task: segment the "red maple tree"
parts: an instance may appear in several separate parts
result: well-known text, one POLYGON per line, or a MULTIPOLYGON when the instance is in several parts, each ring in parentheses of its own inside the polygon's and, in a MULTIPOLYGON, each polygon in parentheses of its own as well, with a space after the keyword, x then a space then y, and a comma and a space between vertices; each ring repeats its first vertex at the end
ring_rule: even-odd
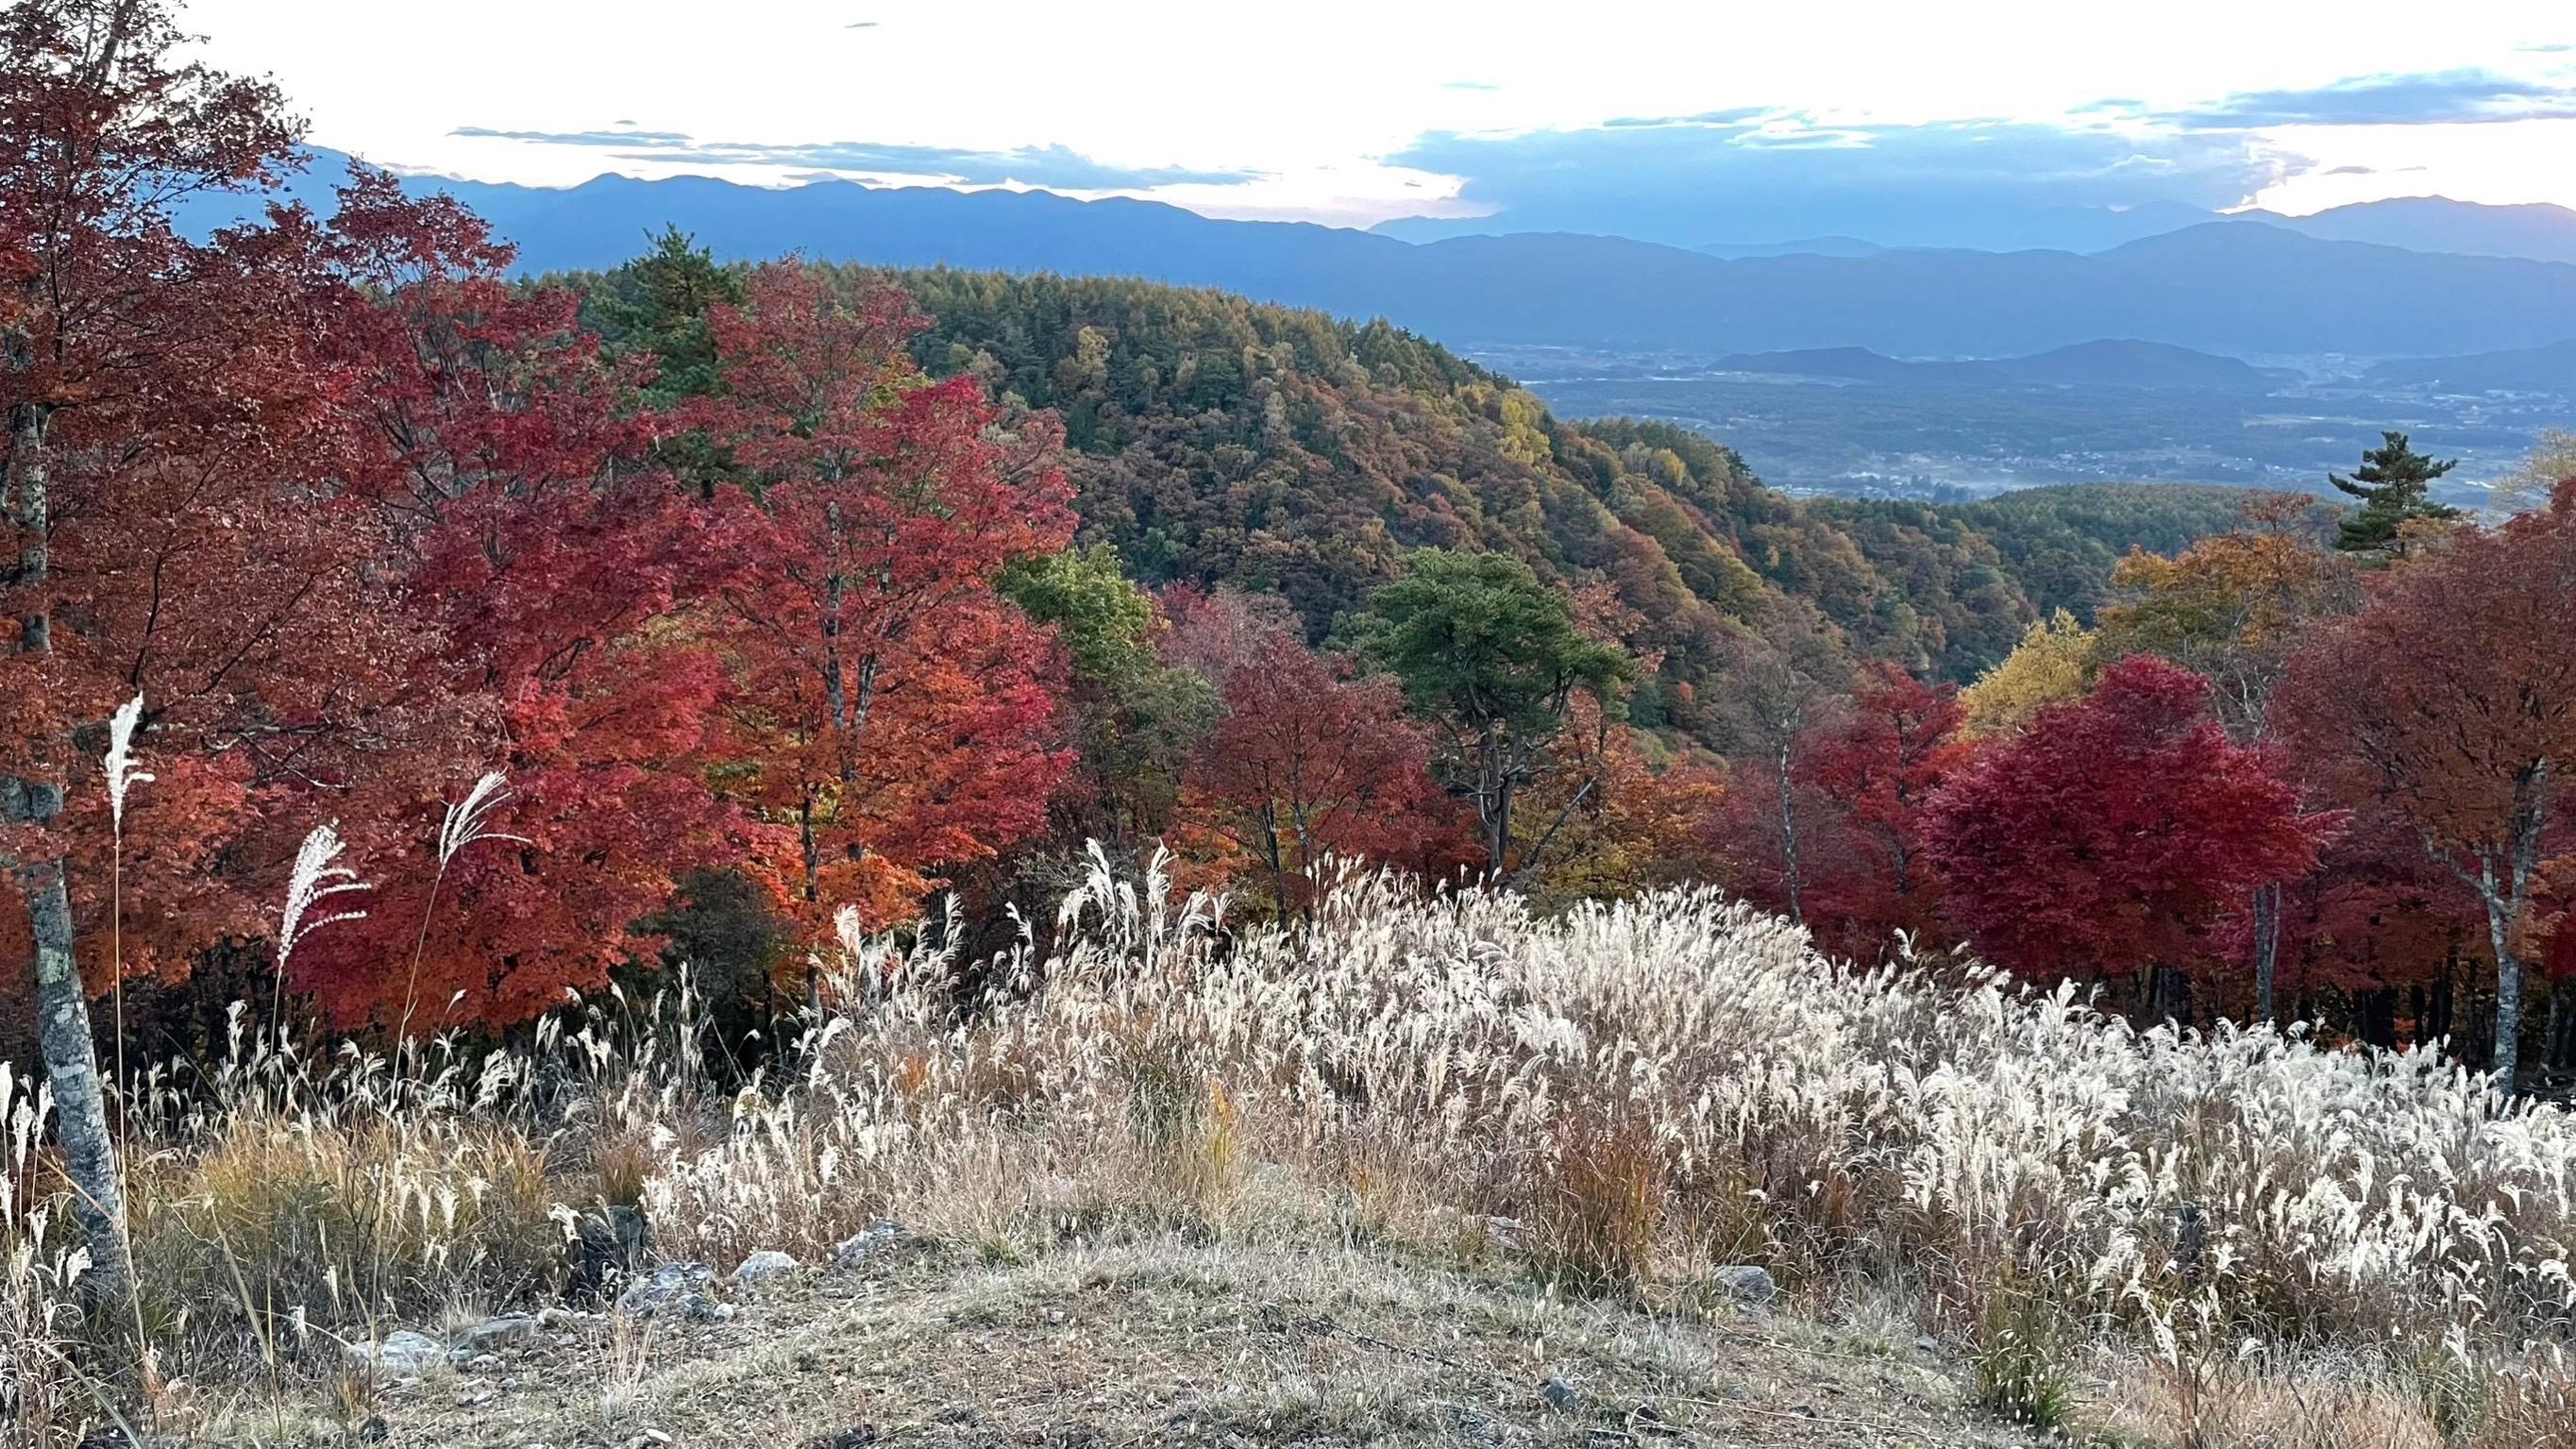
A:
POLYGON ((1863 667, 1859 687, 1846 705, 1811 730, 1795 749, 1797 768, 1821 815, 1806 900, 1808 923, 1828 950, 1865 959, 1879 953, 1900 931, 1932 946, 1946 933, 1940 913, 1941 880, 1926 858, 1924 830, 1931 801, 1943 782, 1970 757, 1973 748, 1956 734, 1963 712, 1954 686, 1925 684, 1890 662, 1876 661, 1863 667))
POLYGON ((2576 763, 2576 540, 2576 479, 2559 486, 2552 504, 2491 529, 2461 527, 2414 562, 2379 574, 2360 614, 2315 630, 2294 661, 2277 707, 2318 779, 2340 798, 2389 812, 2409 826, 2428 855, 2478 897, 2497 974, 2494 1062, 2500 1079, 2512 1084, 2519 1065, 2520 1003, 2544 913, 2536 910, 2560 821, 2554 807, 2558 782, 2576 763))
POLYGON ((1444 798, 1430 775, 1428 734, 1406 716, 1403 693, 1392 677, 1354 678, 1347 662, 1323 656, 1283 629, 1261 636, 1222 677, 1224 716, 1195 754, 1185 775, 1185 803, 1195 817, 1258 862, 1279 916, 1312 912, 1319 863, 1327 856, 1401 858, 1422 843, 1444 798))
POLYGON ((2043 708, 2023 735, 1988 747, 1938 790, 1924 822, 1924 842, 1944 881, 1946 908, 1983 954, 2019 974, 2038 978, 2131 979, 2148 988, 2157 1014, 2179 1014, 2186 975, 2209 955, 2211 928, 2254 887, 2307 873, 2334 820, 2303 813, 2296 793, 2257 752, 2229 743, 2210 711, 2206 679, 2150 656, 2131 656, 2107 670, 2089 698, 2043 708))
POLYGON ((196 238, 179 230, 178 210, 272 184, 295 164, 293 127, 274 88, 187 60, 169 6, 146 0, 63 0, 0 11, 0 404, 8 429, 0 464, 0 614, 9 621, 0 669, 0 853, 24 903, 20 937, 79 1215, 94 1259, 83 1286, 113 1297, 124 1285, 117 1179, 90 1037, 83 976, 104 987, 126 969, 183 970, 192 949, 228 933, 260 934, 263 863, 283 860, 269 823, 298 813, 344 766, 339 756, 388 699, 386 661, 404 646, 386 620, 372 519, 327 486, 338 435, 329 420, 343 378, 315 348, 315 309, 336 283, 322 234, 298 211, 196 238), (124 845, 98 763, 112 713, 139 694, 144 700, 132 748, 156 779, 124 801, 124 845), (130 931, 113 930, 110 882, 122 877, 130 931))
POLYGON ((844 905, 879 923, 914 909, 939 866, 979 859, 1043 826, 1047 799, 1067 762, 1046 746, 1053 701, 1044 635, 994 593, 994 574, 1013 559, 1060 550, 1071 538, 1070 490, 1054 458, 1059 433, 1043 419, 1021 419, 1013 432, 971 377, 931 384, 904 351, 921 322, 900 290, 874 285, 847 299, 809 268, 777 264, 752 273, 743 305, 713 308, 710 323, 722 385, 690 418, 729 453, 746 484, 729 537, 738 566, 723 586, 724 637, 734 678, 736 791, 762 822, 758 868, 815 931, 844 905))
POLYGON ((694 605, 714 587, 726 556, 712 518, 646 458, 661 420, 635 406, 640 370, 611 363, 576 319, 577 297, 562 288, 521 289, 503 279, 510 252, 453 202, 409 202, 389 175, 361 171, 332 225, 333 260, 348 280, 329 334, 352 383, 341 404, 348 441, 339 487, 372 508, 400 588, 399 618, 427 647, 407 668, 416 705, 413 737, 354 790, 340 814, 378 887, 365 921, 320 937, 295 963, 336 1018, 508 1024, 603 984, 614 967, 649 946, 634 924, 667 901, 679 873, 722 859, 740 826, 705 781, 726 679, 694 605), (511 795, 493 827, 511 838, 445 857, 436 849, 444 806, 485 769, 505 774, 511 795))

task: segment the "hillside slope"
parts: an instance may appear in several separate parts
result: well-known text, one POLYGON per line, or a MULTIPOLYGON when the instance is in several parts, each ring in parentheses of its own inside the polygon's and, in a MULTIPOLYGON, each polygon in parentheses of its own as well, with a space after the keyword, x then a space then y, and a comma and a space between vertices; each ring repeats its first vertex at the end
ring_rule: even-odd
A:
POLYGON ((1733 642, 1801 603, 1821 612, 1850 650, 1965 679, 2000 658, 2042 609, 2090 607, 2131 542, 2162 546, 2227 527, 2244 495, 2219 489, 2083 489, 1982 509, 1804 504, 1764 487, 1731 451, 1698 434, 1650 421, 1563 422, 1504 378, 1382 321, 1361 326, 1226 295, 1126 281, 932 270, 897 274, 933 320, 915 348, 933 373, 974 372, 997 391, 1064 415, 1087 536, 1114 544, 1144 581, 1228 582, 1283 594, 1319 638, 1424 545, 1512 553, 1567 585, 1601 584, 1640 619, 1631 642, 1664 653, 1663 691, 1673 708, 1721 672, 1733 642))

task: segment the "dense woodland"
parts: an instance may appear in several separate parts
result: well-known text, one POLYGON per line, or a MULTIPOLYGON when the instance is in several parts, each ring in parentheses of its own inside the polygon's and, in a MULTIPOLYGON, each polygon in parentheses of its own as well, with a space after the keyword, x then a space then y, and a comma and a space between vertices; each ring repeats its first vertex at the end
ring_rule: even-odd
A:
POLYGON ((236 1000, 278 1032, 507 1034, 612 979, 648 987, 685 963, 747 1026, 819 989, 809 946, 931 914, 977 961, 1047 923, 1093 843, 1123 861, 1169 846, 1189 881, 1230 890, 1237 912, 1297 919, 1331 857, 1510 882, 1545 906, 1697 878, 1727 883, 1856 959, 1965 947, 2038 981, 2073 975, 2143 1021, 2313 1017, 2329 1035, 2386 1044, 2436 1037, 2534 1083, 2569 1058, 2576 852, 2552 797, 2576 733, 2576 489, 2497 525, 2449 517, 2422 500, 2436 466, 2392 435, 2348 485, 2362 504, 2338 533, 2314 502, 2148 487, 2056 490, 1965 507, 1796 502, 1767 490, 1720 444, 1650 421, 1563 422, 1509 382, 1404 332, 1129 281, 714 264, 676 234, 616 272, 527 283, 476 217, 364 173, 328 218, 295 209, 198 241, 167 224, 179 197, 271 183, 295 154, 273 91, 187 67, 145 6, 105 67, 57 8, 12 8, 0 110, 17 145, 0 164, 0 403, 6 403, 6 855, 26 909, 10 916, 12 1057, 44 1056, 80 1176, 105 1182, 94 1050, 124 1066, 219 1044, 236 1000))

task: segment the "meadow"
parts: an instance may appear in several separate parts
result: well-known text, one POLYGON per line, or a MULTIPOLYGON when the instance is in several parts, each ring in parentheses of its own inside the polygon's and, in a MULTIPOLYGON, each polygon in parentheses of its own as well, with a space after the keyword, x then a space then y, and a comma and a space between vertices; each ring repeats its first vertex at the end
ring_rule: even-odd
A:
POLYGON ((2558 1106, 2509 1102, 2437 1054, 2320 1050, 2301 1030, 2137 1031, 2067 987, 2024 986, 1958 956, 1861 969, 1818 955, 1802 931, 1709 889, 1679 890, 1543 916, 1502 890, 1428 891, 1396 875, 1350 873, 1329 890, 1311 929, 1225 928, 1219 899, 1176 893, 1157 865, 1124 880, 1101 855, 1040 953, 1026 947, 964 971, 936 922, 877 937, 848 928, 773 1066, 735 1077, 711 1057, 706 1012, 683 979, 654 997, 569 1001, 506 1051, 418 1041, 392 1061, 350 1046, 313 1058, 239 1014, 231 1059, 196 1076, 173 1064, 129 1085, 129 1214, 140 1288, 123 1311, 85 1325, 75 1304, 81 1258, 44 1152, 45 1092, 0 1079, 10 1149, 0 1191, 0 1354, 13 1372, 0 1434, 29 1446, 93 1412, 90 1340, 137 1331, 152 1348, 139 1402, 212 1425, 277 1396, 365 1402, 345 1348, 405 1326, 559 1301, 586 1225, 640 1207, 655 1259, 730 1267, 763 1249, 815 1263, 881 1221, 1007 1264, 1070 1242, 1217 1244, 1303 1234, 1346 1248, 1502 1261, 1534 1291, 1686 1314, 1761 1266, 1802 1313, 1869 1305, 1959 1348, 1975 1401, 1996 1420, 2176 1443, 2562 1443, 2575 1312, 2576 1120, 2558 1106), (2244 1404, 2297 1405, 2253 1418, 2326 1438, 2243 1437, 2244 1404))

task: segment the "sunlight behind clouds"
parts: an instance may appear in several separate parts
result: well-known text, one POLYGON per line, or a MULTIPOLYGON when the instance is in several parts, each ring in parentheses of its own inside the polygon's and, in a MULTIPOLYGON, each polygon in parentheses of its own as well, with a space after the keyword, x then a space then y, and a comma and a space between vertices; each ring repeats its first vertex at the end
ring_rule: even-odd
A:
POLYGON ((1831 129, 1997 120, 2121 135, 2225 125, 2231 107, 2247 119, 2239 147, 2265 169, 2245 201, 2295 208, 2434 190, 2473 200, 2576 200, 2559 124, 2283 125, 2282 98, 2373 84, 2401 57, 2407 78, 2481 74, 2576 103, 2576 19, 2558 0, 2459 7, 2428 28, 2417 5, 2178 1, 2147 12, 2006 1, 1937 7, 1889 3, 1806 8, 1607 1, 1583 7, 1326 1, 1297 10, 1173 3, 944 7, 745 0, 712 25, 702 5, 457 0, 443 26, 406 24, 396 11, 299 0, 197 0, 188 13, 220 63, 273 69, 322 143, 392 166, 490 180, 566 186, 608 169, 642 177, 698 172, 775 186, 817 173, 871 181, 1037 185, 1081 195, 1147 195, 1211 213, 1363 224, 1390 216, 1469 214, 1518 204, 1467 174, 1399 162, 1434 133, 1485 139, 1499 159, 1509 136, 1742 108, 1771 112, 1809 138, 1831 129), (634 132, 635 145, 551 139, 634 132))

